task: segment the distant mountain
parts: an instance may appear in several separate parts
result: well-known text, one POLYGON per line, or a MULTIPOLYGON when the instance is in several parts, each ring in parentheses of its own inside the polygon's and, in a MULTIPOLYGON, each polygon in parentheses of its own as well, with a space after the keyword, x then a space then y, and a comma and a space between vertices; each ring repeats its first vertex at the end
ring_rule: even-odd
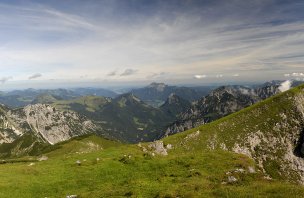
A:
MULTIPOLYGON (((209 94, 191 105, 191 107, 184 112, 180 114, 178 119, 172 124, 168 127, 164 135, 167 135, 183 131, 215 120, 240 110, 262 100, 277 94, 281 92, 281 88, 283 81, 272 81, 256 87, 252 88, 241 86, 223 86, 218 88, 214 90, 209 94)), ((287 86, 292 87, 300 84, 300 81, 294 81, 286 85, 287 86)))
POLYGON ((114 97, 118 95, 115 92, 108 90, 100 88, 76 88, 74 89, 34 89, 16 90, 8 92, 1 92, 0 97, 0 103, 4 104, 12 108, 21 107, 31 104, 36 104, 41 102, 42 103, 49 103, 43 101, 52 100, 55 98, 57 100, 69 100, 78 98, 82 96, 92 95, 95 96, 114 97))
POLYGON ((76 94, 80 95, 81 96, 85 96, 89 95, 98 96, 109 97, 113 98, 117 96, 118 94, 110 90, 105 89, 101 88, 74 88, 76 89, 71 89, 71 91, 72 91, 76 94))
POLYGON ((185 111, 189 108, 190 108, 191 104, 190 102, 180 97, 174 93, 173 93, 169 95, 169 96, 165 102, 160 108, 162 111, 169 115, 173 117, 178 117, 179 114, 185 111))
POLYGON ((184 87, 170 86, 163 83, 151 83, 150 85, 143 88, 135 89, 134 88, 131 92, 145 102, 154 106, 161 106, 166 100, 169 96, 169 95, 173 93, 186 100, 190 101, 194 101, 200 98, 205 95, 212 90, 212 87, 201 87, 200 89, 196 88, 196 89, 189 87, 184 87))
POLYGON ((50 94, 46 93, 43 94, 41 94, 36 97, 31 103, 34 104, 50 104, 55 102, 59 99, 50 94))

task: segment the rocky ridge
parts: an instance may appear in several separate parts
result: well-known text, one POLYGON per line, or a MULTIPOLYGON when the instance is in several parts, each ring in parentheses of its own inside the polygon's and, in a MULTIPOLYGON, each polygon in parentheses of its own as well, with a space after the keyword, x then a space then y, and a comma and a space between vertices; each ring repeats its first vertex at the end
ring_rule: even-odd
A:
MULTIPOLYGON (((186 112, 181 113, 177 120, 168 127, 164 134, 164 136, 184 131, 200 125, 205 124, 238 111, 258 102, 277 94, 282 92, 282 81, 274 81, 252 88, 241 86, 223 86, 216 89, 211 92, 211 93, 192 104, 190 108, 185 111, 186 112)), ((301 83, 297 81, 284 81, 289 83, 287 89, 296 86, 301 83)))
POLYGON ((37 104, 33 105, 29 105, 23 108, 12 110, 2 111, 1 120, 2 121, 1 136, 2 136, 1 143, 10 143, 15 140, 19 137, 25 134, 31 133, 35 135, 40 140, 51 144, 55 144, 62 141, 65 141, 73 137, 82 135, 96 131, 96 127, 94 123, 83 116, 71 111, 60 111, 54 107, 50 105, 44 104, 37 104))

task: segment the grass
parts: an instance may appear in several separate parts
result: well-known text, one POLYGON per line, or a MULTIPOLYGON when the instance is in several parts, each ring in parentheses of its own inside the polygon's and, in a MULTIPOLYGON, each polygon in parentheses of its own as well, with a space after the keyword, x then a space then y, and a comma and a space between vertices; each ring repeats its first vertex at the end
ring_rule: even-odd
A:
POLYGON ((298 185, 275 181, 268 181, 263 178, 261 173, 251 174, 244 174, 234 173, 239 182, 232 184, 221 184, 227 180, 226 172, 241 168, 245 169, 249 166, 255 166, 254 162, 245 156, 221 150, 203 152, 199 150, 189 152, 182 149, 174 149, 170 151, 168 156, 151 156, 146 154, 136 145, 125 145, 93 136, 89 136, 82 139, 77 139, 64 143, 57 149, 46 154, 50 158, 46 161, 36 162, 30 166, 31 161, 20 161, 0 165, 0 197, 63 197, 67 195, 75 194, 81 197, 260 197, 288 197, 290 191, 294 192, 294 198, 304 193, 304 188, 298 185), (89 148, 87 143, 97 144, 103 149, 83 151, 89 148), (81 165, 76 164, 77 159, 81 161, 81 165))

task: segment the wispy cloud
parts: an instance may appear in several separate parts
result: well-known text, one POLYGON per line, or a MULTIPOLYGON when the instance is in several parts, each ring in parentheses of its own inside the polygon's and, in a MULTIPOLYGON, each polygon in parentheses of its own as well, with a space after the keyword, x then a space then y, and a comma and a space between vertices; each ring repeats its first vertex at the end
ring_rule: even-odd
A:
POLYGON ((108 73, 107 76, 116 76, 117 75, 117 71, 112 71, 108 73))
POLYGON ((159 71, 171 74, 167 78, 188 78, 193 81, 203 78, 203 74, 208 74, 208 81, 214 80, 215 74, 242 79, 273 78, 284 78, 283 74, 290 74, 303 68, 304 60, 303 46, 304 42, 304 16, 302 12, 304 5, 297 2, 279 3, 275 1, 254 1, 247 3, 240 1, 225 1, 210 3, 195 1, 178 1, 174 4, 163 1, 147 5, 139 1, 135 6, 114 1, 97 1, 90 3, 83 1, 76 1, 72 6, 56 5, 48 2, 42 3, 32 2, 28 4, 0 3, 0 25, 1 33, 0 41, 2 45, 0 49, 0 69, 5 70, 8 66, 11 72, 3 75, 12 76, 16 79, 26 79, 28 75, 23 73, 30 71, 39 71, 51 78, 77 79, 84 73, 92 77, 120 79, 119 76, 128 76, 132 80, 144 79, 148 76, 158 79, 159 71), (138 70, 130 69, 122 65, 130 65, 138 70))
POLYGON ((7 82, 9 80, 14 78, 10 76, 8 77, 2 77, 0 78, 0 82, 3 84, 7 82))
POLYGON ((28 77, 29 80, 38 78, 42 77, 42 74, 38 73, 34 74, 28 77))
POLYGON ((126 69, 123 73, 122 72, 120 76, 129 76, 134 74, 138 72, 138 70, 132 69, 126 69))
POLYGON ((169 73, 167 72, 160 72, 158 73, 153 73, 147 76, 147 78, 162 78, 166 76, 168 76, 169 73))

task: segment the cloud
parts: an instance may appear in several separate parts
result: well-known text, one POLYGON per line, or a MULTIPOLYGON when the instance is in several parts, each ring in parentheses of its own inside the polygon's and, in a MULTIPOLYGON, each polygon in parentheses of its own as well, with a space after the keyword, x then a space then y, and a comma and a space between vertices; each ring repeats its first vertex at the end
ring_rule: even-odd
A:
POLYGON ((291 81, 289 80, 282 82, 280 86, 277 88, 282 92, 289 90, 291 87, 291 81))
POLYGON ((147 76, 147 78, 161 78, 169 74, 168 72, 162 72, 158 73, 154 73, 150 75, 147 76))
POLYGON ((42 74, 38 73, 37 73, 35 74, 34 74, 28 77, 29 80, 34 79, 41 77, 42 77, 42 74))
POLYGON ((10 77, 2 77, 0 78, 0 82, 3 84, 7 82, 9 80, 13 78, 14 77, 8 76, 10 77))
POLYGON ((206 75, 194 75, 195 80, 196 79, 200 79, 205 78, 208 76, 206 75))
MULTIPOLYGON (((254 1, 247 3, 240 1, 223 1, 212 3, 205 1, 179 1, 175 4, 164 1, 143 5, 130 6, 116 1, 96 1, 92 4, 85 1, 77 1, 71 6, 58 5, 45 1, 38 4, 34 2, 30 4, 0 3, 0 29, 4 29, 4 34, 0 39, 0 43, 5 43, 5 47, 0 48, 0 69, 5 70, 8 66, 12 72, 4 75, 14 75, 14 80, 24 78, 23 71, 39 71, 51 78, 77 79, 85 73, 91 76, 128 76, 135 72, 128 72, 123 65, 128 65, 140 69, 140 73, 147 74, 152 74, 158 71, 170 72, 169 78, 180 78, 190 76, 192 81, 199 78, 193 77, 193 70, 197 74, 215 74, 222 73, 227 76, 239 72, 243 75, 239 78, 246 80, 248 76, 255 80, 274 78, 278 77, 283 78, 282 74, 297 71, 303 67, 304 61, 303 45, 304 41, 304 23, 302 11, 304 4, 300 4, 295 1, 287 3, 275 3, 278 1, 254 1), (109 72, 115 68, 118 72, 109 72)), ((132 75, 129 80, 145 79, 147 75, 132 75)), ((208 78, 211 82, 215 78, 208 78)), ((156 79, 158 74, 153 75, 156 79)))
POLYGON ((218 78, 222 78, 223 76, 223 74, 218 74, 214 77, 218 78))
POLYGON ((239 77, 241 75, 237 74, 233 74, 233 77, 239 77))
POLYGON ((106 75, 109 76, 116 76, 117 75, 117 71, 113 71, 111 72, 110 72, 106 75))
POLYGON ((291 76, 296 77, 304 77, 304 73, 292 73, 291 76))
POLYGON ((298 72, 300 73, 295 72, 293 73, 288 73, 284 74, 284 77, 296 77, 297 80, 301 78, 298 77, 304 77, 304 73, 298 72))
POLYGON ((119 76, 127 76, 132 75, 138 72, 138 70, 131 69, 127 69, 119 76))

